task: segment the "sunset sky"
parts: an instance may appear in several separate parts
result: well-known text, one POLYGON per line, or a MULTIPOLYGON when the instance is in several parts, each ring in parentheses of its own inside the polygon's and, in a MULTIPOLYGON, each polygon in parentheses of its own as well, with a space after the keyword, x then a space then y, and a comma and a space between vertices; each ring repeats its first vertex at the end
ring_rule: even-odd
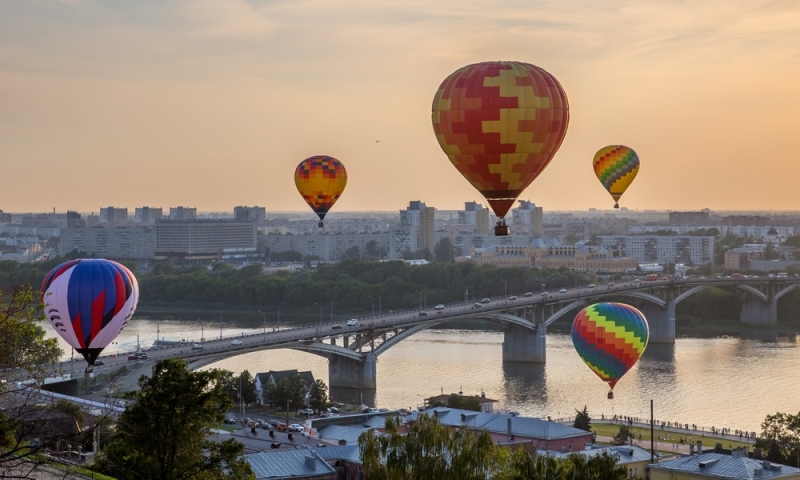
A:
POLYGON ((232 210, 234 205, 261 205, 269 211, 300 211, 306 208, 293 183, 293 170, 302 159, 317 154, 333 155, 346 165, 350 183, 333 211, 397 210, 418 199, 440 209, 463 208, 463 201, 484 201, 446 159, 433 135, 430 118, 432 97, 443 79, 462 65, 489 60, 518 60, 539 65, 559 79, 569 98, 571 119, 565 142, 547 169, 521 196, 549 210, 609 209, 614 203, 591 171, 592 155, 606 144, 625 144, 636 150, 642 162, 639 175, 620 203, 630 209, 800 210, 800 3, 796 0, 637 0, 509 1, 189 0, 185 1, 1 0, 0 13, 0 209, 10 212, 63 210, 96 211, 102 206, 194 206, 201 210, 232 210))

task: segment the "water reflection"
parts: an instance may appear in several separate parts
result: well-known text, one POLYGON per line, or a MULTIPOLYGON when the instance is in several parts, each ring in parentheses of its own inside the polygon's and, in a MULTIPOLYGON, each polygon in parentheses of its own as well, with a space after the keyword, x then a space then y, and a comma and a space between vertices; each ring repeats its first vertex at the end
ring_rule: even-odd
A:
POLYGON ((532 404, 543 405, 547 403, 546 364, 533 364, 517 362, 502 362, 503 380, 503 384, 505 392, 504 403, 508 405, 532 404))

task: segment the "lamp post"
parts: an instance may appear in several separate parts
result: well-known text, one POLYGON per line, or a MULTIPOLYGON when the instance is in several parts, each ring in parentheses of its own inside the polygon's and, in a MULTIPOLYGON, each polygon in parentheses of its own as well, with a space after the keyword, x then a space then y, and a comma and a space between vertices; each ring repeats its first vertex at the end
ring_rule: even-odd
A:
POLYGON ((467 302, 468 302, 468 287, 462 284, 460 284, 458 285, 464 288, 464 301, 467 302))
POLYGON ((546 287, 546 284, 543 282, 542 284, 541 282, 541 286, 542 292, 544 292, 546 287))
POLYGON ((422 291, 416 290, 415 290, 419 295, 419 310, 422 310, 422 291))
POLYGON ((505 279, 501 279, 501 281, 504 285, 504 296, 507 297, 507 281, 505 279))
POLYGON ((366 295, 371 301, 371 314, 374 318, 374 300, 372 296, 370 295, 366 295))
POLYGON ((257 311, 262 314, 263 322, 263 329, 264 341, 266 341, 266 314, 263 312, 259 310, 257 311))
POLYGON ((319 328, 318 335, 321 331, 322 323, 323 307, 320 304, 315 302, 314 305, 318 306, 320 310, 320 317, 319 328))
POLYGON ((201 340, 200 338, 201 343, 204 342, 204 322, 202 322, 199 318, 197 319, 201 324, 201 340))

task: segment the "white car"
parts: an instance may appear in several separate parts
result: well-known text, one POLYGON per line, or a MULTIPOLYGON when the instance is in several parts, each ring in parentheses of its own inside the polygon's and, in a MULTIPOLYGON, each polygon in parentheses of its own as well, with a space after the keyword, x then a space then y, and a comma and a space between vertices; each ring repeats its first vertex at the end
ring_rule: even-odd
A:
POLYGON ((509 300, 514 301, 512 300, 517 300, 517 297, 512 295, 513 296, 509 296, 508 299, 509 300))
POLYGON ((288 431, 291 432, 302 432, 304 431, 304 427, 298 424, 290 424, 288 427, 288 431))
POLYGON ((442 304, 439 304, 434 307, 437 310, 441 310, 445 308, 446 307, 442 304))
POLYGON ((559 291, 559 293, 567 293, 567 289, 563 288, 562 287, 559 291))
POLYGON ((240 340, 233 340, 231 343, 231 345, 238 346, 236 345, 241 345, 244 343, 240 340))
POLYGON ((597 286, 594 284, 589 284, 588 283, 587 288, 594 288, 597 286))
POLYGON ((350 319, 352 320, 348 320, 346 323, 347 326, 353 326, 357 325, 358 321, 357 319, 350 319))

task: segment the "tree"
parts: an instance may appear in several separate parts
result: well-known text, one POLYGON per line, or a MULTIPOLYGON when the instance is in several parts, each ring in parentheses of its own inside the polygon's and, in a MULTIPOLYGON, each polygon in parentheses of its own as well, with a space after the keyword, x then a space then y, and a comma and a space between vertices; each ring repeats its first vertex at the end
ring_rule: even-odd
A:
POLYGON ((618 433, 613 437, 612 442, 613 445, 624 445, 628 443, 632 437, 633 439, 633 434, 628 426, 622 425, 619 429, 618 433))
POLYGON ((454 263, 454 254, 455 250, 453 245, 449 237, 444 237, 434 246, 434 257, 437 262, 448 263, 454 263))
POLYGON ((342 255, 341 260, 358 260, 361 258, 361 254, 360 250, 358 246, 352 246, 345 251, 342 255))
POLYGON ((311 386, 309 393, 309 405, 313 410, 319 411, 326 408, 328 400, 328 388, 322 379, 316 379, 314 383, 311 386))
POLYGON ((255 380, 248 370, 244 370, 240 375, 239 381, 241 386, 242 401, 247 405, 255 403, 258 399, 255 380))
POLYGON ((774 245, 770 242, 768 242, 764 250, 763 255, 764 260, 776 260, 780 258, 780 253, 775 249, 774 245))
POLYGON ((800 413, 796 414, 788 414, 779 412, 773 415, 767 415, 762 423, 762 431, 757 444, 765 452, 768 459, 777 463, 786 464, 794 464, 800 453, 800 413))
POLYGON ((309 389, 309 387, 300 375, 296 375, 290 379, 288 394, 290 402, 290 409, 298 409, 306 404, 306 400, 309 389))
POLYGON ((121 480, 145 478, 166 480, 179 479, 244 479, 255 478, 249 465, 242 457, 244 446, 233 439, 217 442, 208 439, 211 426, 221 422, 232 403, 219 383, 222 373, 218 370, 191 372, 184 360, 168 359, 155 364, 151 378, 142 376, 139 381, 140 391, 131 394, 132 402, 119 418, 117 436, 106 445, 96 463, 100 471, 121 480))
POLYGON ((584 406, 583 412, 576 410, 576 414, 574 424, 574 428, 586 431, 591 431, 591 418, 588 412, 587 406, 584 406))

